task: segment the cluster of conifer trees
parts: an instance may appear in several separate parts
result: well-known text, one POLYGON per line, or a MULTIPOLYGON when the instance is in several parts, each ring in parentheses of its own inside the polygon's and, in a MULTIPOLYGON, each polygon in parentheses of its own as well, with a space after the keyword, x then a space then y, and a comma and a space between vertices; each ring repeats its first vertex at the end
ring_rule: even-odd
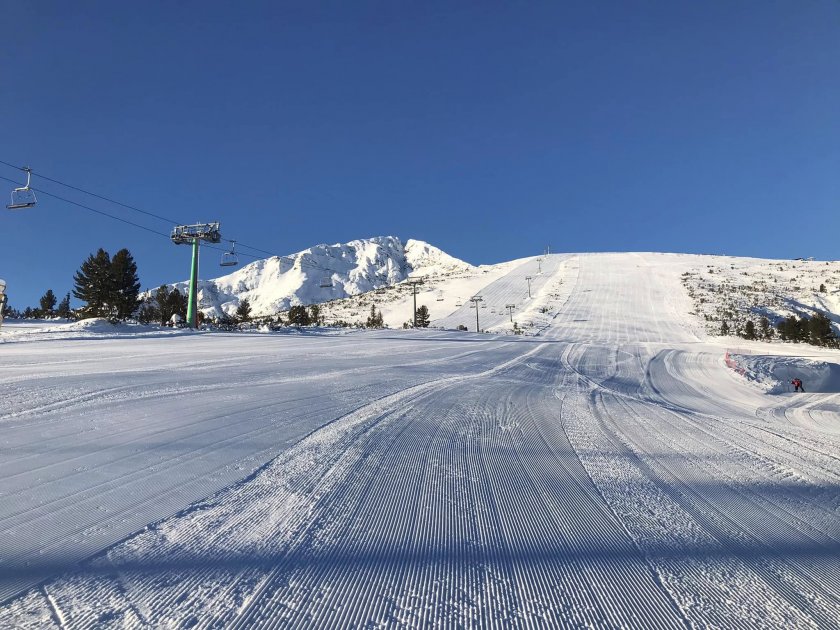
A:
POLYGON ((126 249, 122 249, 112 256, 101 247, 96 253, 89 256, 74 275, 74 287, 71 294, 86 304, 77 309, 71 309, 69 291, 60 302, 52 289, 48 289, 40 299, 38 308, 26 307, 22 312, 10 307, 5 310, 8 317, 39 318, 59 317, 68 318, 104 317, 112 321, 123 321, 131 317, 139 305, 140 282, 137 273, 137 266, 130 252, 126 249))
MULTIPOLYGON (((129 250, 123 248, 113 255, 101 248, 95 253, 90 255, 75 273, 72 295, 83 302, 83 306, 72 311, 69 292, 59 303, 51 288, 41 297, 38 308, 27 307, 23 312, 7 307, 7 316, 28 318, 47 317, 79 318, 102 317, 115 322, 135 317, 140 323, 169 323, 186 320, 188 295, 167 286, 162 286, 141 301, 140 296, 140 283, 135 262, 129 250)), ((307 307, 302 305, 291 306, 286 321, 272 320, 270 324, 300 326, 317 325, 325 323, 320 307, 315 303, 307 307)), ((242 299, 234 316, 225 316, 214 323, 219 326, 231 328, 252 320, 249 299, 242 299)), ((371 328, 383 328, 384 324, 382 313, 373 305, 364 326, 371 328)), ((430 315, 427 306, 417 308, 417 327, 429 327, 430 315)), ((346 322, 336 322, 340 326, 359 325, 346 322)), ((199 323, 205 319, 199 311, 199 323)))
POLYGON ((803 342, 825 347, 838 347, 838 340, 832 328, 831 321, 827 316, 821 313, 817 313, 810 318, 790 316, 778 323, 777 327, 781 339, 797 342, 803 342))
POLYGON ((89 256, 74 275, 73 295, 86 303, 76 311, 82 317, 102 317, 114 321, 123 321, 132 316, 139 306, 140 282, 137 273, 137 266, 130 252, 125 247, 112 256, 101 247, 96 253, 89 256))
MULTIPOLYGON (((778 333, 780 340, 829 347, 840 347, 840 343, 833 330, 831 321, 825 314, 817 313, 809 318, 804 316, 800 318, 792 315, 779 322, 774 328, 768 319, 764 317, 760 320, 758 328, 751 319, 747 321, 743 329, 734 332, 745 339, 754 340, 761 339, 770 341, 778 333)), ((727 322, 723 320, 720 330, 721 335, 729 335, 732 331, 727 322)))
POLYGON ((186 320, 188 302, 188 296, 182 293, 176 288, 171 290, 165 285, 160 287, 152 294, 144 300, 138 311, 137 318, 140 323, 154 323, 169 324, 172 319, 176 314, 181 322, 186 320))

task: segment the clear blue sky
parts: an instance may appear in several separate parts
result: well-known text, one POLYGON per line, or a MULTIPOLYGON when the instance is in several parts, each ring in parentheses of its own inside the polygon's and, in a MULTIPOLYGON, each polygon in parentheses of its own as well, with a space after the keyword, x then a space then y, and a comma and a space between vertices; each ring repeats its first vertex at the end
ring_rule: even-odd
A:
MULTIPOLYGON (((424 239, 471 263, 495 262, 540 253, 548 242, 555 251, 671 251, 776 257, 840 258, 840 4, 837 0, 445 2, 17 2, 0 2, 0 160, 29 165, 49 176, 184 222, 221 220, 224 235, 284 255, 315 244, 386 234, 424 239)), ((144 288, 188 277, 188 252, 159 237, 45 198, 35 210, 0 214, 3 243, 0 268, 14 306, 34 305, 48 287, 63 296, 83 258, 101 246, 112 252, 127 246, 136 256, 144 288)), ((88 199, 97 207, 168 233, 170 225, 88 199)), ((204 252, 201 277, 220 276, 217 253, 204 252)), ((0 165, 0 176, 17 177, 16 171, 0 165)), ((63 192, 36 179, 32 185, 63 192)))

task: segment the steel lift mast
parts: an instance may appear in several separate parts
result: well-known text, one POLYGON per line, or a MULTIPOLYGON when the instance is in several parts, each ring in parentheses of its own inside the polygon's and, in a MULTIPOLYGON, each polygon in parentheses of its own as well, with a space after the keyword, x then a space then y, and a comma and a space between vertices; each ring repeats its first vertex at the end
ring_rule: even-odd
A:
POLYGON ((217 243, 221 242, 220 222, 175 226, 171 234, 171 241, 177 245, 186 244, 192 244, 192 259, 188 301, 187 322, 190 328, 197 328, 197 284, 199 265, 199 252, 200 242, 217 243))

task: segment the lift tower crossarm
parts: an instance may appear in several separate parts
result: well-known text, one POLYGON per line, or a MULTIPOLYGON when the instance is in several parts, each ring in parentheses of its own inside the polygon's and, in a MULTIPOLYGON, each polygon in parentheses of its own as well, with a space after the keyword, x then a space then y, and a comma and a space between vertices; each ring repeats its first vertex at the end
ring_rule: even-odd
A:
POLYGON ((222 240, 219 222, 175 226, 171 234, 171 241, 177 245, 184 244, 192 244, 192 256, 187 315, 188 325, 192 328, 197 328, 197 280, 199 265, 199 246, 201 241, 212 243, 218 243, 222 240))

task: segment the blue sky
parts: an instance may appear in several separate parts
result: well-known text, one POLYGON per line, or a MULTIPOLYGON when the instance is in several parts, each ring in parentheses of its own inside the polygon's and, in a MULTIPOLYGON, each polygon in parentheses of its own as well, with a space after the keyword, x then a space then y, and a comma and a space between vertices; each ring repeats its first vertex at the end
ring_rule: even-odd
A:
MULTIPOLYGON (((182 222, 221 220, 223 235, 283 255, 317 244, 387 234, 426 240, 471 263, 495 262, 540 253, 548 243, 554 251, 671 251, 758 256, 840 258, 840 3, 833 0, 496 2, 449 2, 0 2, 0 160, 27 165, 51 177, 182 222)), ((3 244, 0 268, 14 306, 34 305, 48 287, 63 296, 83 258, 101 246, 112 252, 127 246, 136 256, 144 288, 188 276, 188 252, 157 236, 45 197, 35 210, 0 215, 3 244)), ((165 233, 172 226, 36 180, 32 183, 165 233)), ((220 275, 216 252, 202 257, 202 278, 220 275)), ((17 178, 15 170, 0 165, 0 176, 17 178)))

